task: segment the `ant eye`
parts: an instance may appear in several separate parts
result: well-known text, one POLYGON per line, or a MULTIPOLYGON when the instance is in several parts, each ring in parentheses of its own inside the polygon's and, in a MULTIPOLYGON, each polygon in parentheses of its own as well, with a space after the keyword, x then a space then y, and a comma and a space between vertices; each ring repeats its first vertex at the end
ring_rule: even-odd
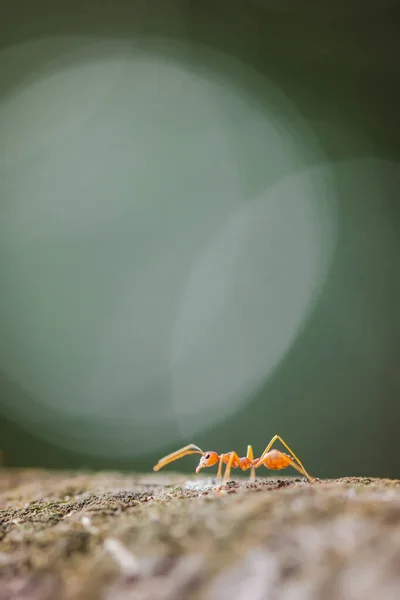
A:
POLYGON ((205 458, 208 459, 210 458, 210 454, 208 454, 210 453, 206 454, 205 458))

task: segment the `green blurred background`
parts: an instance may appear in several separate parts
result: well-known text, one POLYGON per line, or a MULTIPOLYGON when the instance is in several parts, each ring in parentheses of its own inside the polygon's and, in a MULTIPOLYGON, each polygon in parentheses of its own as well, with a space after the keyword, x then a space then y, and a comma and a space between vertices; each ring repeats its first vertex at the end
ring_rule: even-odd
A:
MULTIPOLYGON (((149 470, 159 457, 190 441, 218 452, 234 449, 244 456, 248 442, 260 454, 274 433, 282 435, 314 476, 370 475, 398 477, 400 394, 399 346, 400 258, 399 32, 395 25, 399 12, 395 2, 292 2, 288 0, 55 2, 17 0, 2 4, 0 24, 0 442, 6 466, 149 470)), ((175 465, 190 472, 197 461, 192 456, 175 465)))

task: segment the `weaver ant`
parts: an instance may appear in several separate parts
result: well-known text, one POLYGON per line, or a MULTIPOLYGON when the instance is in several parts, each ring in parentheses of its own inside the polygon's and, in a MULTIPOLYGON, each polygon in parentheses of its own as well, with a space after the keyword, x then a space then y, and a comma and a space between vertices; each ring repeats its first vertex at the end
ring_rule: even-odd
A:
POLYGON ((227 464, 224 477, 224 485, 229 480, 231 468, 239 468, 245 471, 251 469, 250 478, 251 482, 255 480, 255 469, 263 465, 270 470, 280 470, 290 466, 295 469, 303 475, 311 482, 316 480, 308 473, 299 459, 279 435, 275 435, 271 440, 262 454, 259 458, 254 459, 253 450, 252 445, 248 445, 246 457, 240 458, 237 453, 233 451, 220 455, 214 451, 203 452, 197 445, 190 444, 160 459, 153 468, 154 472, 159 470, 168 464, 187 455, 196 453, 201 454, 201 458, 196 470, 196 474, 203 468, 212 466, 219 462, 217 476, 217 487, 221 482, 223 463, 227 464), (276 449, 271 450, 272 446, 278 439, 288 451, 290 455, 284 453, 276 449))

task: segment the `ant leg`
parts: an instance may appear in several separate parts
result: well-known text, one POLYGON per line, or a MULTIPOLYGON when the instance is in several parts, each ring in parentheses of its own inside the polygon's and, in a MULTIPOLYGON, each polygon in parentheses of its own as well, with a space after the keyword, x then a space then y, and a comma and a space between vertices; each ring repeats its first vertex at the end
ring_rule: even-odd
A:
POLYGON ((315 478, 310 475, 306 470, 300 462, 301 466, 299 466, 292 460, 290 465, 300 473, 306 477, 310 482, 314 482, 315 480, 315 478))
MULTIPOLYGON (((251 463, 254 459, 254 457, 252 445, 248 445, 246 457, 250 460, 251 463)), ((250 480, 250 482, 254 482, 255 480, 255 468, 253 467, 251 467, 250 480)))
POLYGON ((292 455, 291 464, 295 469, 301 473, 306 476, 309 481, 314 481, 314 478, 308 473, 300 460, 290 448, 283 439, 279 435, 275 435, 272 439, 263 453, 260 458, 254 466, 256 468, 262 464, 265 464, 264 460, 270 449, 275 442, 275 441, 279 440, 288 451, 292 455), (296 462, 292 461, 295 460, 296 462))
POLYGON ((236 461, 237 465, 236 466, 240 466, 240 459, 237 453, 233 451, 230 454, 229 460, 225 471, 224 480, 224 486, 229 481, 231 468, 232 466, 236 467, 232 464, 236 461))
POLYGON ((219 463, 217 475, 217 487, 220 487, 222 475, 222 471, 223 459, 224 456, 221 452, 219 463))
POLYGON ((271 439, 271 440, 262 454, 258 460, 261 461, 267 453, 268 453, 272 446, 278 438, 280 436, 276 435, 271 439))

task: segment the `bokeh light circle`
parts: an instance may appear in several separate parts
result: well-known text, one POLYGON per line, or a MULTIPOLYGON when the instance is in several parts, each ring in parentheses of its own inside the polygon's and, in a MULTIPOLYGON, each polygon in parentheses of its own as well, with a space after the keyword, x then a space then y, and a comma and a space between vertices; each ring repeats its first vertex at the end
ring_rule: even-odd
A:
MULTIPOLYGON (((3 332, 0 348, 0 370, 19 391, 18 402, 5 398, 2 409, 12 419, 61 446, 98 455, 129 457, 165 446, 187 430, 192 401, 205 402, 197 429, 208 426, 207 388, 188 398, 190 371, 196 384, 201 370, 195 373, 198 334, 191 316, 194 293, 204 308, 196 317, 198 326, 205 320, 200 352, 216 353, 217 337, 207 337, 210 326, 220 336, 229 330, 229 315, 240 317, 242 330, 233 322, 229 342, 244 346, 236 358, 259 349, 259 362, 250 369, 248 359, 226 389, 211 397, 220 419, 232 412, 277 362, 290 342, 289 329, 296 329, 321 278, 321 265, 317 255, 326 224, 322 217, 318 228, 302 187, 297 204, 277 194, 277 182, 302 169, 321 154, 318 145, 291 102, 269 82, 237 60, 199 46, 156 39, 138 42, 81 38, 46 38, 11 47, 0 53, 0 69, 4 74, 0 91, 0 280, 3 292, 0 301, 0 320, 3 332), (261 318, 260 307, 268 313, 269 286, 259 289, 257 310, 252 324, 246 320, 249 309, 247 292, 231 288, 254 283, 251 277, 278 277, 279 263, 265 262, 259 253, 280 248, 294 236, 301 236, 296 258, 310 260, 309 271, 298 274, 311 286, 307 296, 297 286, 292 289, 301 299, 278 350, 266 355, 262 351, 262 336, 254 337, 253 324, 261 318), (214 280, 224 270, 215 299, 210 299, 209 262, 215 262, 214 280), (229 306, 228 294, 234 302, 216 329, 216 313, 229 306), (264 245, 260 242, 264 225, 268 233, 264 245), (235 404, 225 400, 233 394, 239 398, 235 404)), ((285 262, 285 287, 274 286, 273 303, 290 293, 290 269, 285 262)))
POLYGON ((192 271, 183 295, 175 332, 173 359, 175 371, 173 398, 182 433, 193 436, 223 418, 227 412, 236 410, 270 377, 298 336, 316 303, 328 275, 336 242, 336 204, 330 172, 318 166, 288 177, 271 187, 241 208, 224 225, 200 256, 192 271))

